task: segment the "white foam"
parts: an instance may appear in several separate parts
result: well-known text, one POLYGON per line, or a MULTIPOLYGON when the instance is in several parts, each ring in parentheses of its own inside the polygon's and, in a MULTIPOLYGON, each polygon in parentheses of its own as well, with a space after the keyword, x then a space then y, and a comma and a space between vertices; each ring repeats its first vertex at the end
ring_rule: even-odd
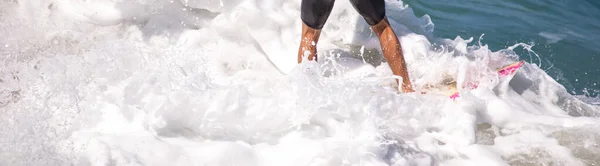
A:
POLYGON ((553 44, 558 42, 564 39, 567 36, 564 34, 559 34, 547 32, 541 32, 537 34, 547 39, 547 44, 553 44))
MULTIPOLYGON (((277 1, 258 0, 242 1, 98 1, 92 2, 71 0, 61 1, 40 0, 34 1, 2 2, 1 24, 7 26, 0 31, 0 45, 9 45, 1 51, 0 82, 0 132, 1 165, 337 165, 348 164, 369 165, 505 165, 530 161, 535 165, 547 162, 575 165, 596 162, 585 155, 598 155, 593 146, 581 147, 559 144, 556 140, 576 144, 576 140, 553 134, 557 132, 598 133, 571 129, 598 125, 598 107, 587 104, 570 95, 536 65, 527 63, 510 82, 499 79, 495 69, 515 61, 517 56, 511 49, 492 52, 484 45, 474 44, 472 39, 441 39, 442 49, 431 41, 432 24, 427 16, 418 19, 402 2, 388 1, 389 16, 400 39, 415 88, 420 91, 428 85, 438 85, 447 80, 456 80, 459 86, 476 81, 480 83, 477 90, 461 89, 461 98, 455 102, 442 95, 413 93, 400 95, 394 91, 391 73, 386 63, 374 66, 363 62, 380 60, 378 40, 347 1, 337 1, 319 42, 319 62, 295 63, 300 34, 299 0, 277 1), (586 154, 574 153, 576 147, 591 151, 586 154), (479 123, 491 124, 490 129, 480 129, 479 123), (522 160, 517 156, 543 154, 522 160), (487 132, 494 138, 481 138, 487 132)), ((598 141, 594 136, 587 141, 598 141)))

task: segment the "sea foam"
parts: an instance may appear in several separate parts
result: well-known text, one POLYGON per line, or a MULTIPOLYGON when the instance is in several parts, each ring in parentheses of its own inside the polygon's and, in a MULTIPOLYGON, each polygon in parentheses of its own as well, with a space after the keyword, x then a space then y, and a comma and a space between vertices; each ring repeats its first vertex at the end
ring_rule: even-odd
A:
POLYGON ((347 1, 337 1, 319 42, 319 61, 295 64, 300 35, 300 0, 273 1, 269 0, 238 0, 126 1, 106 0, 93 2, 72 0, 58 1, 43 0, 23 1, 2 2, 0 41, 2 61, 0 71, 0 132, 0 156, 2 165, 332 165, 585 165, 598 164, 600 133, 597 128, 599 108, 574 97, 535 64, 527 63, 509 80, 499 79, 495 69, 519 60, 512 47, 494 52, 472 38, 439 39, 432 35, 434 25, 428 17, 416 17, 410 8, 399 1, 387 1, 388 16, 402 44, 412 82, 417 91, 426 91, 426 87, 439 86, 450 80, 462 85, 478 81, 480 87, 474 90, 461 89, 461 96, 456 102, 443 95, 396 92, 391 72, 381 56, 377 38, 347 1))

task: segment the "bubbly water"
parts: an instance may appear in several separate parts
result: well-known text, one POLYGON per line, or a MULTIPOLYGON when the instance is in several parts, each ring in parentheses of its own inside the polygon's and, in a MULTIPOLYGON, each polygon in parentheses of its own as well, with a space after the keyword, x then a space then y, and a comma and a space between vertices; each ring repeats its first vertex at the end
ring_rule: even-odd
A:
POLYGON ((476 90, 463 89, 461 97, 455 102, 444 95, 396 92, 391 72, 381 56, 377 38, 347 1, 337 1, 319 42, 320 61, 295 64, 301 25, 299 17, 300 0, 183 0, 179 1, 139 0, 134 1, 104 0, 91 1, 79 0, 5 0, 0 3, 0 59, 0 165, 462 165, 600 165, 600 128, 598 100, 591 98, 577 99, 535 64, 526 63, 510 81, 499 79, 495 69, 517 61, 519 56, 513 49, 529 46, 521 43, 493 52, 476 38, 436 38, 433 34, 433 24, 428 16, 416 17, 411 8, 399 1, 387 1, 388 15, 402 43, 412 81, 417 91, 454 79, 459 86, 475 81, 480 83, 476 90))
POLYGON ((563 86, 572 94, 594 98, 600 95, 600 66, 600 48, 597 43, 600 39, 600 1, 594 0, 563 1, 549 0, 505 0, 501 1, 471 0, 426 1, 421 0, 404 0, 403 2, 408 4, 417 16, 428 15, 435 24, 434 34, 441 38, 453 38, 457 36, 481 36, 481 42, 487 44, 491 50, 499 50, 517 43, 526 43, 531 47, 527 49, 514 49, 521 59, 536 64, 563 86))

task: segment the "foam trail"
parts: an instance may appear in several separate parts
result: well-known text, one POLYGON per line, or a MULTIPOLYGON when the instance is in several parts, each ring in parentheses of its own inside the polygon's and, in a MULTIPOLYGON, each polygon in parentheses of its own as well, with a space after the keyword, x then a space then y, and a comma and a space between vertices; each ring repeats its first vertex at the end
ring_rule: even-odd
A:
POLYGON ((565 89, 537 66, 527 63, 510 81, 499 79, 495 70, 518 59, 512 48, 492 52, 484 45, 473 45, 473 38, 437 39, 431 36, 433 24, 427 16, 418 19, 401 1, 387 1, 389 16, 401 41, 415 88, 420 91, 454 81, 460 86, 476 81, 480 83, 476 90, 461 89, 461 99, 455 102, 442 95, 413 93, 399 94, 395 92, 391 72, 381 57, 377 39, 347 1, 337 1, 319 42, 319 62, 294 63, 300 34, 299 0, 273 1, 264 0, 154 1, 79 1, 24 0, 16 2, 2 2, 0 35, 8 37, 0 39, 1 52, 0 75, 0 135, 0 165, 309 165, 540 165, 547 164, 570 165, 586 165, 599 164, 600 149, 593 142, 600 140, 600 132, 594 126, 598 125, 599 108, 568 94, 565 89))

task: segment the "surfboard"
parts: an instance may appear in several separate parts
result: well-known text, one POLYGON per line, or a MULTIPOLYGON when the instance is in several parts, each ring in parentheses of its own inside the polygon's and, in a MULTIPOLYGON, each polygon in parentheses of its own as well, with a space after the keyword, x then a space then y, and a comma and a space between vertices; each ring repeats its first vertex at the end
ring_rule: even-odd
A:
MULTIPOLYGON (((502 80, 511 79, 520 68, 524 65, 525 61, 521 60, 523 61, 516 62, 505 66, 501 68, 497 69, 498 76, 499 76, 501 81, 502 80)), ((449 83, 444 87, 438 88, 437 87, 438 91, 433 93, 435 93, 441 94, 445 95, 454 101, 456 101, 459 97, 460 99, 460 93, 457 86, 456 82, 453 81, 449 83)), ((472 90, 478 88, 478 84, 479 83, 476 82, 472 83, 468 83, 461 88, 467 88, 472 90)), ((421 94, 426 94, 430 92, 428 92, 421 92, 421 94)))

